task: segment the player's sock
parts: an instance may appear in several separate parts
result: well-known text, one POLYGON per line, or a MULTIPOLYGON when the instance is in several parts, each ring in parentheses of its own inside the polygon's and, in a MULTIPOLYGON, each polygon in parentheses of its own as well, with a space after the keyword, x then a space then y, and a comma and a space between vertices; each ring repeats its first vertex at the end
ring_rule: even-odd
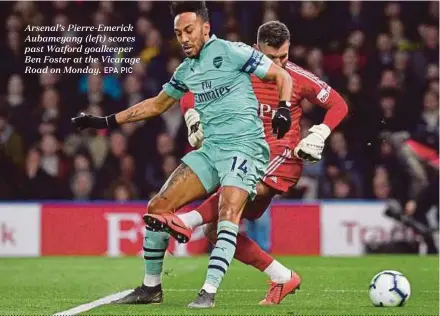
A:
POLYGON ((215 293, 221 282, 234 256, 236 245, 238 229, 238 225, 228 221, 222 221, 218 223, 217 236, 217 240, 214 248, 211 254, 206 278, 205 283, 202 289, 209 293, 215 293))
POLYGON ((249 238, 239 233, 237 237, 237 246, 235 254, 235 258, 243 263, 250 265, 267 274, 273 282, 280 283, 285 283, 289 281, 291 277, 291 270, 290 270, 277 261, 263 250, 259 245, 249 238))
POLYGON ((203 219, 200 213, 196 210, 192 210, 192 211, 182 214, 177 214, 177 215, 182 221, 185 225, 186 226, 192 230, 196 227, 203 224, 203 219))
POLYGON ((264 274, 265 273, 270 277, 271 281, 278 283, 285 283, 289 281, 291 279, 292 275, 292 270, 291 270, 287 268, 276 260, 272 260, 274 261, 264 270, 264 274))
POLYGON ((187 227, 193 230, 196 227, 201 225, 205 223, 213 222, 218 220, 218 210, 219 194, 215 193, 201 204, 201 205, 194 210, 183 214, 177 214, 177 215, 187 227))
POLYGON ((237 246, 235 254, 235 258, 241 262, 250 265, 263 272, 267 269, 274 260, 275 259, 268 254, 255 242, 249 238, 239 233, 237 237, 237 246))
POLYGON ((154 287, 160 284, 161 284, 161 275, 151 275, 147 273, 146 273, 144 277, 143 285, 150 287, 154 287))
POLYGON ((217 192, 204 201, 200 206, 196 208, 196 210, 201 216, 203 220, 203 223, 208 223, 217 221, 219 216, 219 209, 218 211, 219 199, 220 195, 219 192, 217 192))
POLYGON ((144 285, 151 287, 162 283, 160 278, 163 266, 163 262, 165 254, 169 241, 170 235, 165 232, 156 232, 146 227, 146 234, 144 239, 143 246, 145 265, 145 272, 144 285))

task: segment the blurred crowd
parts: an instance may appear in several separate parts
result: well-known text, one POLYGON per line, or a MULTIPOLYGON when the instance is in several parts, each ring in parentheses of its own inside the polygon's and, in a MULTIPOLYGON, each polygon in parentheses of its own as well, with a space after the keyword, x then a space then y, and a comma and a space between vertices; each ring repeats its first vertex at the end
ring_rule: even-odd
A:
MULTIPOLYGON (((180 158, 189 150, 186 128, 178 104, 161 116, 148 121, 125 125, 116 131, 73 131, 69 119, 82 111, 97 115, 107 115, 126 108, 159 92, 183 58, 173 33, 173 22, 166 2, 94 2, 82 1, 26 2, 20 1, 0 3, 0 14, 3 24, 0 69, 0 199, 70 199, 74 200, 109 199, 121 201, 136 199, 148 199, 157 192, 179 163, 180 158), (133 73, 125 75, 111 74, 94 75, 82 74, 24 74, 24 38, 30 33, 23 31, 27 25, 77 24, 82 25, 118 25, 122 23, 134 25, 135 34, 119 34, 119 36, 135 36, 134 51, 128 57, 140 57, 141 63, 135 65, 133 73)), ((291 32, 291 60, 319 76, 342 94, 350 106, 349 115, 328 140, 327 151, 322 162, 305 167, 303 177, 297 186, 284 196, 291 198, 384 199, 406 196, 405 170, 397 161, 393 147, 380 137, 383 131, 408 131, 412 138, 438 151, 439 115, 439 47, 438 38, 439 2, 252 2, 208 2, 213 33, 228 40, 254 43, 258 26, 265 21, 279 20, 287 24, 291 32)), ((312 104, 303 102, 304 115, 301 123, 303 135, 311 125, 321 122, 325 112, 312 104)), ((84 35, 75 32, 62 32, 56 36, 77 36, 84 35)), ((98 63, 90 66, 101 68, 108 65, 98 63)))

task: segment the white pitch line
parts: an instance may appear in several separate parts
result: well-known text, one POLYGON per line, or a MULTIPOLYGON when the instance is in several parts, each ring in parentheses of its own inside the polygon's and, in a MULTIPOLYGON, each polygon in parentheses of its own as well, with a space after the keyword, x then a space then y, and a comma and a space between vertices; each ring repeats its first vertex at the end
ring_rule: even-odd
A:
MULTIPOLYGON (((133 291, 133 289, 112 294, 102 298, 89 303, 83 304, 65 311, 59 312, 52 315, 53 316, 69 316, 76 315, 80 313, 88 311, 97 307, 111 303, 113 301, 123 297, 133 291)), ((357 290, 327 289, 323 289, 318 292, 341 293, 367 293, 369 289, 363 290, 357 290)), ((226 289, 219 291, 224 292, 267 292, 263 289, 226 289)), ((183 292, 192 291, 196 292, 200 289, 164 289, 165 292, 183 292)), ((419 292, 426 293, 439 293, 439 290, 425 290, 419 292)))
POLYGON ((107 304, 111 303, 113 301, 123 297, 133 291, 133 289, 129 289, 131 290, 127 290, 112 294, 97 300, 93 301, 92 302, 80 305, 71 309, 60 312, 53 314, 53 316, 61 316, 74 315, 91 310, 91 309, 107 304))

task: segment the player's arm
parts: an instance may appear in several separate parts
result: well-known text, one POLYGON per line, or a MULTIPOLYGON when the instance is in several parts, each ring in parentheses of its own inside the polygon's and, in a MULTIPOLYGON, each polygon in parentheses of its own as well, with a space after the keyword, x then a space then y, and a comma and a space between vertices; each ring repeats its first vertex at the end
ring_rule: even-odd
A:
POLYGON ((280 102, 288 102, 291 100, 292 92, 292 87, 293 81, 289 73, 285 70, 272 62, 268 70, 262 79, 262 80, 267 81, 272 81, 276 83, 278 89, 280 102))
POLYGON ((156 97, 150 98, 138 103, 123 111, 103 117, 99 117, 81 113, 79 117, 72 118, 72 124, 79 129, 92 128, 98 129, 115 128, 122 124, 140 121, 160 115, 166 111, 188 91, 188 89, 180 78, 184 78, 184 71, 180 65, 170 80, 170 81, 163 86, 163 89, 156 97))
POLYGON ((292 91, 292 80, 289 74, 283 69, 274 64, 267 56, 245 44, 241 43, 229 43, 229 48, 228 55, 233 63, 242 71, 251 74, 253 74, 263 80, 272 81, 276 82, 277 88, 278 88, 280 101, 278 109, 272 120, 272 124, 273 132, 277 134, 278 139, 282 138, 290 128, 291 124, 290 111, 290 102, 292 91))
POLYGON ((340 94, 318 78, 311 74, 308 76, 301 76, 300 83, 302 96, 312 103, 320 106, 327 110, 326 114, 322 123, 321 124, 312 126, 309 130, 311 133, 303 139, 301 141, 294 150, 294 154, 299 158, 312 163, 320 160, 324 148, 325 142, 331 133, 340 123, 344 119, 348 112, 348 108, 347 104, 340 94))
POLYGON ((174 104, 179 101, 174 98, 170 96, 162 90, 156 97, 150 98, 140 102, 125 110, 115 114, 115 120, 118 125, 133 122, 135 122, 151 118, 159 115, 165 112, 174 104))
POLYGON ((293 82, 291 77, 289 73, 282 68, 272 63, 270 67, 265 75, 262 79, 266 81, 272 81, 276 82, 279 94, 279 103, 278 108, 272 120, 272 126, 273 134, 277 134, 277 139, 281 138, 286 134, 290 128, 291 124, 291 115, 290 110, 291 104, 290 102, 292 94, 292 86, 293 82))
POLYGON ((168 110, 177 100, 163 91, 162 91, 155 97, 153 97, 140 102, 123 111, 103 117, 94 116, 89 114, 81 113, 78 117, 72 118, 72 124, 79 129, 92 128, 98 129, 115 128, 122 124, 144 120, 157 116, 168 110))

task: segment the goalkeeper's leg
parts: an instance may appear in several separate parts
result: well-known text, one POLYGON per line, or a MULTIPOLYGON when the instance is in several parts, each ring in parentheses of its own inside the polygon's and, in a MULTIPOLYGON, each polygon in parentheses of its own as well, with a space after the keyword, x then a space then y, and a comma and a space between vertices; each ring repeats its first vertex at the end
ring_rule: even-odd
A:
MULTIPOLYGON (((266 252, 256 243, 244 235, 240 233, 237 236, 237 246, 234 258, 245 264, 250 265, 267 275, 271 279, 269 290, 265 298, 259 303, 263 305, 279 304, 288 294, 295 292, 300 287, 301 279, 297 273, 291 270, 276 260, 266 252), (277 291, 277 286, 281 290, 277 291)), ((217 236, 216 232, 217 230, 216 225, 213 223, 206 226, 205 230, 205 234, 213 245, 215 243, 217 236)))
MULTIPOLYGON (((247 237, 239 233, 237 236, 237 246, 234 258, 244 263, 252 266, 268 275, 271 281, 271 285, 265 299, 259 303, 263 304, 279 304, 289 293, 293 292, 299 287, 301 280, 298 274, 283 265, 267 253, 253 241, 247 237), (276 287, 281 287, 283 291, 277 291, 276 287)), ((191 229, 204 223, 217 222, 219 215, 218 209, 219 197, 219 193, 216 193, 201 204, 197 209, 187 213, 178 215, 185 224, 191 229)), ((258 219, 266 210, 270 204, 273 197, 279 192, 271 187, 260 181, 257 186, 257 196, 254 201, 248 202, 243 213, 243 217, 252 220, 258 219)), ((205 229, 205 233, 214 245, 217 237, 216 233, 217 229, 215 225, 210 225, 205 229)))

